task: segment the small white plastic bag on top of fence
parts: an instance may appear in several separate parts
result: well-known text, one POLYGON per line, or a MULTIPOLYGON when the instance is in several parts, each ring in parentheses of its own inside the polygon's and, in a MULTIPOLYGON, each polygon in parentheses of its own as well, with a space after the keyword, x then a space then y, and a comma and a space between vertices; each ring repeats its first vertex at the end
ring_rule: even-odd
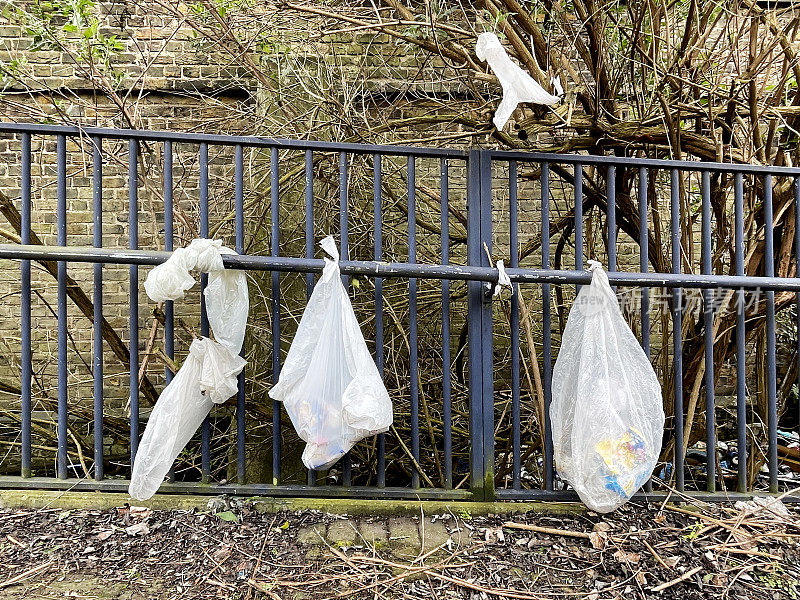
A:
MULTIPOLYGON (((479 35, 476 45, 476 54, 479 59, 487 62, 499 81, 503 91, 503 98, 495 113, 493 121, 498 130, 502 130, 514 111, 520 103, 527 102, 545 105, 552 105, 560 101, 560 96, 551 95, 526 72, 509 57, 496 35, 490 32, 486 32, 479 35)), ((557 92, 564 93, 559 79, 554 79, 552 83, 557 92)))
POLYGON ((346 290, 341 281, 338 250, 332 237, 328 236, 319 243, 332 260, 327 259, 322 276, 316 285, 306 307, 277 382, 269 392, 270 397, 283 403, 300 438, 308 443, 301 457, 307 468, 319 470, 328 468, 343 456, 360 439, 387 431, 393 421, 392 404, 372 356, 365 342, 346 290))
POLYGON ((650 477, 660 452, 665 418, 663 408, 661 387, 648 358, 624 319, 606 273, 597 261, 589 261, 592 278, 591 284, 582 287, 571 309, 552 377, 552 399, 550 410, 555 462, 558 474, 571 485, 589 508, 602 513, 610 512, 625 503, 650 477))
POLYGON ((129 487, 130 496, 138 500, 147 500, 157 491, 177 456, 192 437, 215 403, 221 404, 237 392, 239 374, 247 362, 239 355, 242 347, 249 308, 248 290, 245 272, 240 270, 224 270, 221 254, 234 254, 233 250, 222 246, 221 241, 196 238, 189 247, 176 250, 170 258, 150 272, 144 284, 148 297, 157 302, 182 299, 185 291, 194 285, 195 279, 189 272, 193 270, 210 273, 204 293, 208 321, 216 339, 204 338, 193 340, 186 359, 171 382, 164 388, 151 414, 137 451, 129 487))

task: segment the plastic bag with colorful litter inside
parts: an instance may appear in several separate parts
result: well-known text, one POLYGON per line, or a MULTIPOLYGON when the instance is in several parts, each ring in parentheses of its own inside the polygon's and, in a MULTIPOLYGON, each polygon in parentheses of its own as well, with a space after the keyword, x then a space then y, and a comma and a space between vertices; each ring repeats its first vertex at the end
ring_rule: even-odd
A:
POLYGON ((606 273, 597 262, 591 261, 592 283, 581 288, 570 313, 553 373, 550 413, 556 469, 560 477, 568 482, 588 507, 600 513, 610 512, 625 503, 650 477, 660 453, 665 418, 663 410, 661 387, 648 358, 624 319, 606 273))

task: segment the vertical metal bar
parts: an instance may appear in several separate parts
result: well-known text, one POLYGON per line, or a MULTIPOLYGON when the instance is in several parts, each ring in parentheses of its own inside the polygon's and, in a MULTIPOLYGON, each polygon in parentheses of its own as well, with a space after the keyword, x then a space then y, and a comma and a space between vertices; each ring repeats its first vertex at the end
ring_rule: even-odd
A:
MULTIPOLYGON (((375 153, 373 163, 373 179, 374 221, 373 225, 374 245, 374 260, 378 261, 382 260, 382 166, 381 155, 375 153)), ((383 278, 375 278, 376 344, 376 363, 378 370, 383 378, 384 372, 384 363, 383 294, 383 278)), ((377 487, 385 487, 386 464, 385 459, 385 433, 380 433, 377 438, 377 487)))
MULTIPOLYGON (((640 235, 639 239, 640 247, 640 271, 645 274, 649 268, 649 239, 648 216, 648 172, 646 167, 640 167, 639 172, 639 201, 640 235)), ((642 346, 648 356, 650 356, 650 329, 649 306, 649 288, 644 287, 640 290, 642 294, 641 303, 642 346)))
MULTIPOLYGON (((236 419, 237 429, 237 481, 241 484, 246 483, 246 417, 245 394, 245 370, 243 369, 238 378, 236 419)), ((235 150, 235 251, 240 254, 244 254, 244 185, 243 148, 241 144, 236 144, 235 150)), ((242 348, 239 355, 244 356, 244 348, 242 348)))
MULTIPOLYGON (((411 444, 412 456, 418 465, 420 457, 419 422, 419 381, 418 367, 417 278, 409 278, 409 315, 410 375, 411 413, 411 444)), ((415 188, 415 159, 412 155, 407 157, 408 227, 408 263, 416 263, 416 211, 415 188)), ((412 469, 412 488, 420 488, 420 475, 419 470, 415 464, 412 469)))
MULTIPOLYGON (((520 400, 520 371, 519 284, 513 283, 510 305, 510 322, 512 369, 512 480, 512 488, 516 490, 521 489, 521 445, 520 400)), ((509 200, 510 234, 509 238, 510 254, 510 264, 511 268, 517 268, 519 264, 518 235, 518 167, 516 161, 509 161, 509 200)))
MULTIPOLYGON (((713 294, 712 290, 703 290, 704 321, 704 347, 705 369, 704 378, 706 410, 706 455, 707 491, 711 492, 715 491, 716 483, 716 443, 715 420, 714 359, 714 326, 713 294)), ((710 199, 710 174, 707 170, 701 173, 702 221, 701 251, 702 257, 702 274, 711 274, 712 264, 711 208, 710 199)))
MULTIPOLYGON (((173 150, 172 141, 166 140, 164 144, 164 162, 163 183, 164 205, 164 242, 166 251, 174 251, 173 202, 173 150)), ((174 301, 165 301, 164 306, 165 319, 164 328, 164 350, 167 357, 174 362, 174 301)), ((168 385, 175 376, 171 368, 165 367, 165 381, 168 385)), ((175 478, 174 467, 171 467, 166 479, 173 482, 175 478)))
POLYGON ((610 164, 607 169, 607 217, 608 239, 608 268, 609 272, 616 271, 617 259, 616 243, 617 239, 616 210, 616 167, 610 164))
MULTIPOLYGON (((484 294, 484 301, 481 313, 481 356, 482 386, 481 395, 483 403, 483 469, 484 473, 483 500, 495 501, 494 455, 495 441, 494 391, 493 318, 492 294, 484 294)), ((480 230, 481 258, 483 266, 492 266, 490 258, 493 246, 492 231, 493 200, 492 195, 492 161, 490 152, 480 151, 480 230)))
MULTIPOLYGON (((549 412, 551 402, 552 364, 551 297, 551 288, 549 283, 543 283, 542 288, 543 367, 544 415, 544 465, 545 489, 549 491, 553 490, 554 471, 553 466, 553 448, 552 431, 549 412)), ((550 270, 550 234, 549 211, 550 181, 550 163, 542 163, 540 180, 541 190, 541 212, 542 228, 541 232, 542 262, 542 270, 550 270)))
MULTIPOLYGON (((349 258, 349 249, 348 202, 348 175, 347 171, 348 165, 348 161, 346 152, 340 152, 339 157, 339 173, 340 215, 340 253, 341 259, 346 260, 349 258)), ((343 283, 348 286, 349 280, 349 276, 342 276, 343 283)))
MULTIPOLYGON (((202 142, 199 147, 199 172, 200 200, 199 204, 200 228, 200 238, 209 238, 209 210, 208 187, 208 143, 202 142)), ((202 424, 201 433, 201 481, 207 484, 210 480, 211 467, 210 462, 210 441, 211 437, 210 424, 210 415, 207 415, 202 424)), ((204 272, 201 276, 201 333, 202 337, 208 337, 210 331, 204 292, 208 281, 208 275, 204 272)))
MULTIPOLYGON (((640 228, 640 272, 647 273, 649 266, 649 256, 648 201, 648 171, 646 167, 639 167, 639 206, 640 228)), ((646 355, 650 358, 650 329, 649 300, 649 288, 641 287, 641 308, 642 346, 646 355)), ((652 488, 652 480, 648 479, 645 485, 645 490, 649 492, 652 488)))
MULTIPOLYGON (((21 433, 22 438, 21 467, 21 476, 27 478, 32 476, 31 463, 32 454, 31 449, 32 381, 31 307, 31 260, 22 260, 21 265, 21 433)), ((31 137, 29 133, 22 133, 21 160, 21 244, 30 244, 31 214, 31 137)))
MULTIPOLYGON (((67 475, 68 396, 67 378, 68 376, 67 361, 67 299, 66 288, 67 266, 65 261, 57 261, 57 301, 58 331, 57 335, 58 375, 57 383, 58 393, 57 442, 57 474, 59 479, 67 479, 67 475)), ((66 246, 67 239, 66 224, 67 203, 66 198, 66 139, 65 135, 58 135, 57 140, 57 245, 66 246)))
MULTIPOLYGON (((314 198, 313 167, 313 153, 310 149, 305 151, 305 253, 307 258, 313 258, 314 254, 314 209, 313 202, 314 198)), ((306 294, 308 300, 313 292, 314 284, 314 275, 311 273, 306 273, 306 294)))
MULTIPOLYGON (((130 360, 130 460, 132 469, 138 448, 139 426, 139 380, 138 329, 139 325, 138 302, 139 287, 138 280, 138 265, 129 265, 129 302, 130 306, 129 319, 130 337, 129 342, 130 360)), ((131 139, 129 145, 129 249, 138 249, 138 141, 131 139)))
MULTIPOLYGON (((444 461, 445 489, 452 489, 453 485, 452 429, 451 366, 450 304, 450 280, 442 280, 442 351, 443 373, 442 387, 443 413, 444 461)), ((441 236, 441 242, 442 264, 449 264, 450 260, 449 245, 449 166, 446 158, 441 158, 440 163, 441 236)))
MULTIPOLYGON (((163 183, 164 205, 164 232, 165 250, 171 252, 174 248, 173 205, 173 180, 172 167, 173 163, 172 142, 168 140, 164 142, 164 164, 163 183)), ((174 301, 165 301, 165 327, 164 336, 165 354, 174 361, 174 301)), ((175 375, 168 367, 165 371, 166 383, 170 382, 175 375)))
MULTIPOLYGON (((339 182, 340 204, 340 255, 343 260, 348 260, 349 254, 348 199, 348 158, 346 152, 339 152, 339 182)), ((351 461, 350 454, 348 451, 345 455, 342 461, 342 479, 343 485, 349 485, 351 476, 351 461)), ((342 275, 342 281, 344 286, 349 289, 350 278, 346 275, 342 275)))
MULTIPOLYGON (((683 439, 684 435, 683 410, 683 383, 682 312, 683 308, 682 292, 681 288, 672 288, 673 353, 674 379, 673 383, 674 393, 674 428, 675 432, 674 469, 676 486, 679 491, 684 491, 684 449, 683 439)), ((671 230, 672 272, 677 274, 681 272, 681 238, 680 215, 680 172, 676 169, 671 170, 671 230)))
MULTIPOLYGON (((271 256, 279 257, 280 241, 279 202, 279 157, 278 148, 272 147, 270 154, 271 224, 271 256)), ((279 274, 276 270, 271 275, 272 331, 272 373, 273 385, 278 382, 280 371, 280 281, 279 274)), ((273 485, 280 485, 281 478, 281 402, 274 400, 272 408, 273 412, 273 432, 272 467, 273 485)))
MULTIPOLYGON (((767 362, 767 401, 768 457, 770 492, 774 493, 778 492, 778 466, 777 433, 776 337, 775 328, 775 304, 774 291, 770 290, 766 292, 767 298, 766 324, 767 362)), ((775 273, 773 223, 773 206, 772 175, 766 175, 764 179, 765 264, 765 275, 772 278, 775 273)))
MULTIPOLYGON (((305 253, 307 258, 313 258, 314 252, 314 209, 313 202, 314 198, 313 194, 314 190, 313 183, 313 151, 308 148, 305 152, 305 164, 304 168, 305 172, 305 253)), ((306 273, 306 293, 307 301, 312 296, 314 285, 314 277, 312 273, 306 273)), ((310 487, 316 485, 317 472, 312 469, 307 469, 307 483, 310 487)))
MULTIPOLYGON (((485 496, 484 452, 483 385, 483 360, 482 356, 484 299, 485 289, 480 281, 468 281, 468 342, 469 386, 468 390, 470 403, 469 413, 470 423, 470 486, 474 500, 483 500, 485 496)), ((468 155, 467 202, 468 215, 467 224, 467 239, 468 265, 479 266, 487 264, 481 244, 481 213, 483 190, 482 191, 481 150, 471 150, 468 155)))
MULTIPOLYGON (((575 204, 574 213, 575 241, 575 269, 579 271, 583 270, 583 209, 583 167, 579 164, 574 164, 574 200, 575 204)), ((577 290, 581 286, 576 286, 577 290)))
MULTIPOLYGON (((103 273, 102 264, 98 263, 93 266, 93 305, 94 309, 93 320, 93 396, 94 406, 93 410, 94 422, 93 428, 94 438, 94 472, 95 480, 100 481, 104 478, 103 465, 103 411, 104 407, 103 388, 103 341, 102 330, 103 308, 103 273)), ((102 247, 103 210, 102 199, 103 162, 102 157, 102 138, 96 137, 92 139, 93 149, 93 246, 97 248, 102 247)))
MULTIPOLYGON (((747 463, 748 459, 747 438, 747 401, 746 378, 746 317, 745 313, 746 301, 745 290, 740 288, 737 292, 736 311, 736 329, 737 417, 737 443, 738 477, 737 490, 741 492, 747 492, 747 463)), ((740 276, 744 274, 744 254, 745 248, 743 194, 743 177, 742 173, 735 173, 734 178, 735 262, 735 273, 740 276)))
MULTIPOLYGON (((800 178, 795 178, 794 183, 794 189, 795 195, 794 199, 795 217, 795 252, 796 267, 795 277, 800 276, 800 248, 800 178)), ((800 292, 796 296, 796 321, 798 336, 796 341, 798 357, 798 385, 800 390, 800 292)), ((800 418, 797 422, 800 423, 800 418)))

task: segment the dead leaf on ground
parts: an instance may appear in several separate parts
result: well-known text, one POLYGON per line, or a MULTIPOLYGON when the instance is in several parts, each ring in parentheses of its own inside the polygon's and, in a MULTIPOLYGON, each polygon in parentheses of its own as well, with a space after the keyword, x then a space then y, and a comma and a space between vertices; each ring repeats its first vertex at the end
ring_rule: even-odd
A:
POLYGON ((604 532, 595 532, 597 531, 589 533, 589 539, 591 544, 594 549, 602 550, 606 544, 607 536, 604 532))
POLYGON ((219 563, 228 557, 231 553, 231 549, 229 545, 224 545, 218 549, 212 554, 212 558, 213 558, 215 562, 219 563))
POLYGON ((146 522, 143 521, 136 524, 130 526, 125 529, 126 533, 131 536, 142 535, 146 535, 150 533, 150 530, 146 522))
POLYGON ((715 586, 720 587, 727 585, 729 580, 728 576, 724 573, 715 573, 711 579, 711 584, 715 586))
POLYGON ((663 557, 662 559, 664 563, 670 568, 674 568, 681 562, 681 557, 677 556, 671 556, 669 557, 663 557))
POLYGON ((640 554, 633 552, 627 552, 621 549, 613 554, 613 558, 615 558, 618 562, 623 563, 634 564, 638 564, 640 560, 640 554))
POLYGON ((502 527, 498 528, 486 528, 484 531, 484 539, 486 543, 501 543, 501 544, 505 542, 505 537, 503 532, 502 527))
POLYGON ((150 508, 144 507, 131 506, 129 509, 129 513, 132 518, 140 519, 146 519, 151 515, 152 511, 150 508))

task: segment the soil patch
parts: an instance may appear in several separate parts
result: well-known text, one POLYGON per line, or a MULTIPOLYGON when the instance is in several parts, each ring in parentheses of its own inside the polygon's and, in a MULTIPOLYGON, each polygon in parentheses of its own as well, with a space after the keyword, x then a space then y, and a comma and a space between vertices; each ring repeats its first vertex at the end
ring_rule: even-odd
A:
POLYGON ((657 598, 667 594, 686 599, 729 598, 733 600, 797 598, 800 594, 800 513, 779 502, 736 507, 693 504, 659 506, 633 503, 610 515, 585 514, 555 515, 535 513, 513 516, 472 516, 467 513, 409 517, 329 515, 315 510, 262 514, 246 501, 213 499, 209 511, 187 510, 162 511, 126 506, 102 510, 0 509, 0 595, 4 598, 172 598, 282 599, 287 598, 512 598, 524 600, 584 598, 657 598))

